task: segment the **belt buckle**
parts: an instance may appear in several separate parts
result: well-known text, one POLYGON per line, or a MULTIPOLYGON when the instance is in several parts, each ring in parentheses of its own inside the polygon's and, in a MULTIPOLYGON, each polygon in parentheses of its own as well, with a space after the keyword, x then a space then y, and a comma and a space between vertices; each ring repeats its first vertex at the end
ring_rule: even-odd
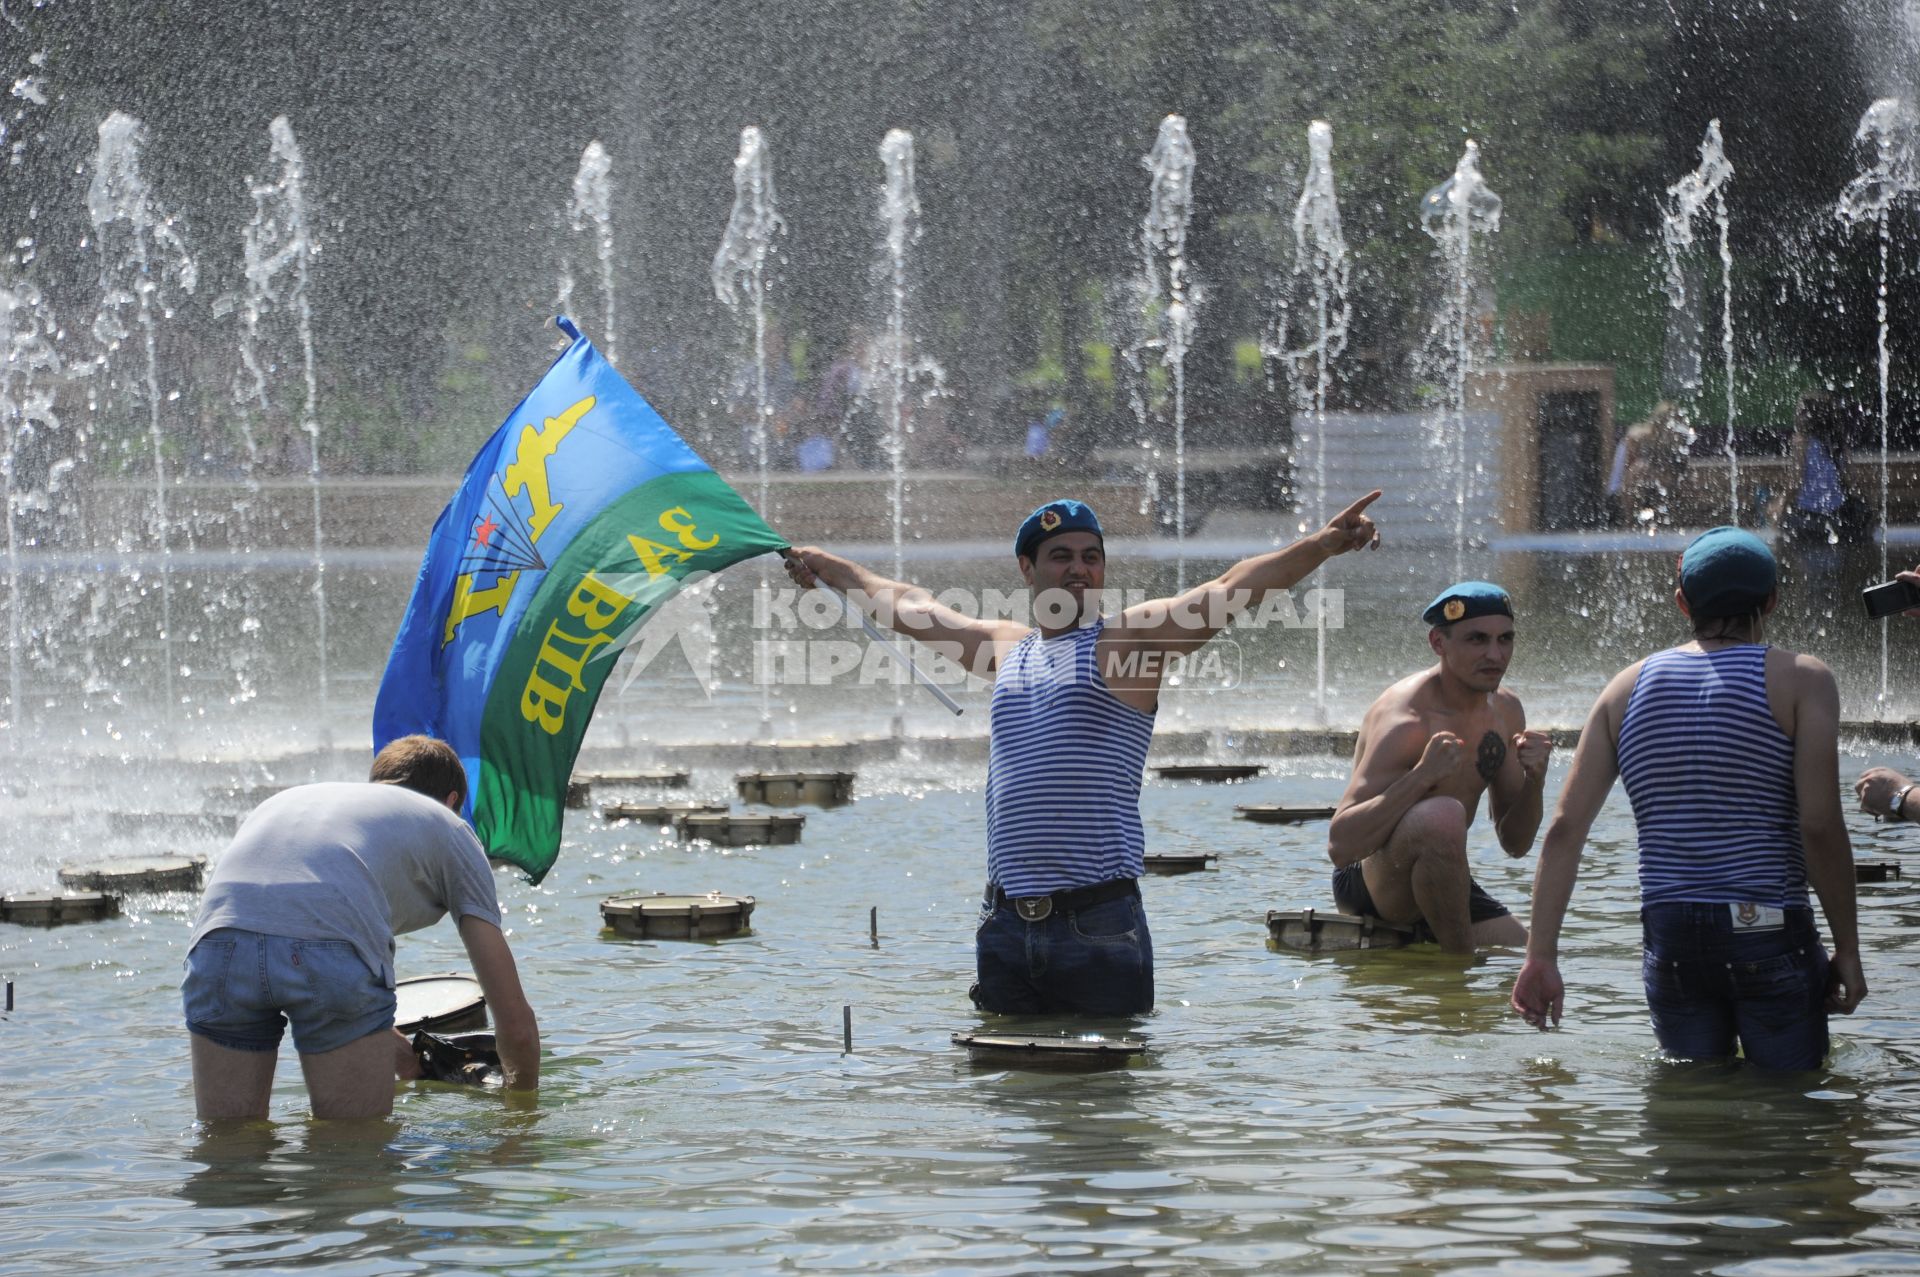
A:
POLYGON ((1053 906, 1053 901, 1048 895, 1039 897, 1017 898, 1012 901, 1019 916, 1027 922, 1038 922, 1050 916, 1053 906))

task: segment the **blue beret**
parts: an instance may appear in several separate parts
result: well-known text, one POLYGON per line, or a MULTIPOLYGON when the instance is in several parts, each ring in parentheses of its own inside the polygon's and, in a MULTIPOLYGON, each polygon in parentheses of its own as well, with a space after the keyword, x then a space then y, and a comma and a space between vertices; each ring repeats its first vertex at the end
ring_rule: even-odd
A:
POLYGON ((1510 599, 1506 591, 1497 585, 1481 581, 1464 581, 1449 587, 1438 595, 1422 613, 1422 620, 1433 627, 1489 615, 1513 616, 1510 599))
POLYGON ((1687 546, 1679 562, 1680 587, 1694 619, 1711 619, 1745 615, 1758 611, 1778 585, 1777 563, 1769 547, 1754 534, 1728 524, 1704 531, 1687 546))
POLYGON ((1087 531, 1104 539, 1099 520, 1091 507, 1077 500, 1065 499, 1046 503, 1035 510, 1020 524, 1015 543, 1015 557, 1032 557, 1039 544, 1053 535, 1073 531, 1087 531))

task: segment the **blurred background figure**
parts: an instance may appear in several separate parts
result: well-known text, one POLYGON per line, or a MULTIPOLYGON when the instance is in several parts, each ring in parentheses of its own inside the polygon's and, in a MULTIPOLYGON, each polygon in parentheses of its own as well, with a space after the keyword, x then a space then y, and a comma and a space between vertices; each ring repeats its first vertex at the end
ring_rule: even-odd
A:
POLYGON ((1660 401, 1647 418, 1629 428, 1623 439, 1623 449, 1620 453, 1625 522, 1635 526, 1668 524, 1668 504, 1685 466, 1687 442, 1682 429, 1674 423, 1675 406, 1669 401, 1660 401))
POLYGON ((1872 510, 1848 480, 1853 415, 1845 402, 1823 392, 1809 392, 1798 401, 1789 451, 1788 481, 1775 499, 1771 515, 1788 544, 1798 547, 1836 547, 1863 542, 1873 521, 1872 510))

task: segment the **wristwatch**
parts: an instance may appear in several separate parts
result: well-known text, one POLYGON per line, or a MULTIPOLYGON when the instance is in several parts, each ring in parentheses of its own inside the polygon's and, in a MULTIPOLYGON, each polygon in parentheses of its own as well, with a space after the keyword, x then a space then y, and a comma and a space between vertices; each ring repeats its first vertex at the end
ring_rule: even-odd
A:
POLYGON ((1888 820, 1904 820, 1904 804, 1907 796, 1920 782, 1910 782, 1895 792, 1891 800, 1888 820))

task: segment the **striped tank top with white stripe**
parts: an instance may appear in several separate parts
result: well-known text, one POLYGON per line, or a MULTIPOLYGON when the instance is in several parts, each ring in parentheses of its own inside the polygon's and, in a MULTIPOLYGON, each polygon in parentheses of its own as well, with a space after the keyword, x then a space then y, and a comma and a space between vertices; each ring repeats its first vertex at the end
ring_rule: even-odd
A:
POLYGON ((1617 759, 1637 824, 1642 905, 1667 902, 1754 903, 1776 907, 1806 907, 1808 896, 1794 777, 1794 744, 1771 715, 1765 680, 1766 646, 1746 644, 1703 653, 1674 649, 1648 656, 1631 692, 1620 733, 1617 759))
POLYGON ((1119 878, 1138 878, 1144 871, 1144 832, 1139 810, 1140 787, 1155 718, 1120 701, 1109 690, 1097 667, 1096 650, 1104 620, 1050 639, 1031 631, 1007 656, 996 673, 990 711, 990 758, 986 795, 989 878, 1010 896, 1040 895, 1119 878))

